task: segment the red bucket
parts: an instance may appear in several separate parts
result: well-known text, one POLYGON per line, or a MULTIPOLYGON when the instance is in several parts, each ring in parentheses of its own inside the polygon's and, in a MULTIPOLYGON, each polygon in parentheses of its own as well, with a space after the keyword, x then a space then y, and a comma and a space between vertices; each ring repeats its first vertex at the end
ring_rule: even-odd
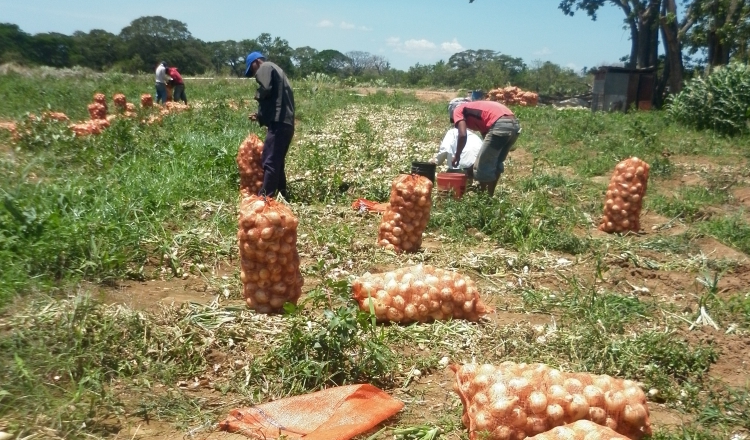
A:
POLYGON ((453 192, 453 198, 458 199, 462 198, 466 188, 467 180, 466 174, 460 173, 438 173, 436 177, 438 192, 453 192))

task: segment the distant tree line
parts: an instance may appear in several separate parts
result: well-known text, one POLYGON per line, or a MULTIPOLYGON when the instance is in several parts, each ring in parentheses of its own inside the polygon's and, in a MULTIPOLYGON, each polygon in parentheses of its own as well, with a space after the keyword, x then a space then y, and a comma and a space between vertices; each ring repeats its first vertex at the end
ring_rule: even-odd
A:
POLYGON ((111 71, 127 73, 151 72, 161 60, 178 67, 184 75, 216 74, 241 76, 245 71, 244 57, 251 51, 258 50, 279 65, 293 78, 303 78, 317 73, 357 83, 370 82, 388 85, 485 89, 512 84, 544 94, 561 95, 580 93, 588 90, 585 72, 576 72, 549 62, 534 62, 529 66, 519 59, 490 50, 468 50, 454 54, 446 61, 440 61, 434 64, 417 64, 405 71, 392 68, 387 58, 361 51, 342 53, 333 49, 318 50, 308 46, 291 48, 286 40, 264 33, 253 39, 205 42, 193 37, 185 23, 158 16, 146 16, 134 20, 117 34, 98 29, 87 32, 76 32, 71 35, 56 33, 40 33, 32 35, 22 31, 16 24, 0 23, 0 64, 14 62, 23 65, 43 65, 61 68, 80 66, 99 71, 111 71))

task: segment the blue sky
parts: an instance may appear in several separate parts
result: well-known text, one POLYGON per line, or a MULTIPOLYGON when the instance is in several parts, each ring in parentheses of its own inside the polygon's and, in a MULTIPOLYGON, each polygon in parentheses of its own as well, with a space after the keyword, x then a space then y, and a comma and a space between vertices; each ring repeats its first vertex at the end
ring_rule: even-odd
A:
POLYGON ((476 0, 472 5, 466 0, 253 0, 237 1, 217 0, 207 1, 187 0, 168 2, 148 0, 0 0, 0 22, 17 24, 27 33, 54 32, 69 34, 79 30, 103 29, 116 34, 136 18, 148 15, 159 15, 186 23, 193 36, 205 41, 238 40, 256 37, 263 32, 286 39, 292 47, 310 46, 318 50, 335 49, 342 52, 363 51, 386 57, 394 68, 405 69, 417 63, 430 64, 442 59, 447 60, 453 53, 469 49, 489 49, 523 59, 528 65, 539 59, 575 69, 615 63, 630 51, 629 33, 623 29, 623 12, 609 5, 602 8, 596 22, 580 12, 574 17, 565 16, 557 7, 558 0, 476 0))

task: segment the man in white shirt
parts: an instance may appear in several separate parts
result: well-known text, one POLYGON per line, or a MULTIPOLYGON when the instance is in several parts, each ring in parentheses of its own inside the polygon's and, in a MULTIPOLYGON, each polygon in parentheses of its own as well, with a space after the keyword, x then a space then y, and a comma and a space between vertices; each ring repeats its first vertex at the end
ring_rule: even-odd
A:
POLYGON ((163 61, 157 66, 155 74, 156 98, 156 104, 165 104, 167 100, 167 91, 166 86, 168 78, 166 71, 167 67, 167 63, 163 61))

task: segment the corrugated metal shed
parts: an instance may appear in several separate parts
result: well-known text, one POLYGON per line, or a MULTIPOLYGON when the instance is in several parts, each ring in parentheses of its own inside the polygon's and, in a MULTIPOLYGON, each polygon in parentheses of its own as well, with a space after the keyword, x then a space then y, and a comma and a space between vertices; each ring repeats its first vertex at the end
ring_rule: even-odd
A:
POLYGON ((652 107, 656 78, 655 69, 651 68, 645 69, 632 69, 610 66, 600 68, 596 73, 593 87, 591 111, 621 111, 625 112, 633 106, 637 109, 648 110, 652 107))

